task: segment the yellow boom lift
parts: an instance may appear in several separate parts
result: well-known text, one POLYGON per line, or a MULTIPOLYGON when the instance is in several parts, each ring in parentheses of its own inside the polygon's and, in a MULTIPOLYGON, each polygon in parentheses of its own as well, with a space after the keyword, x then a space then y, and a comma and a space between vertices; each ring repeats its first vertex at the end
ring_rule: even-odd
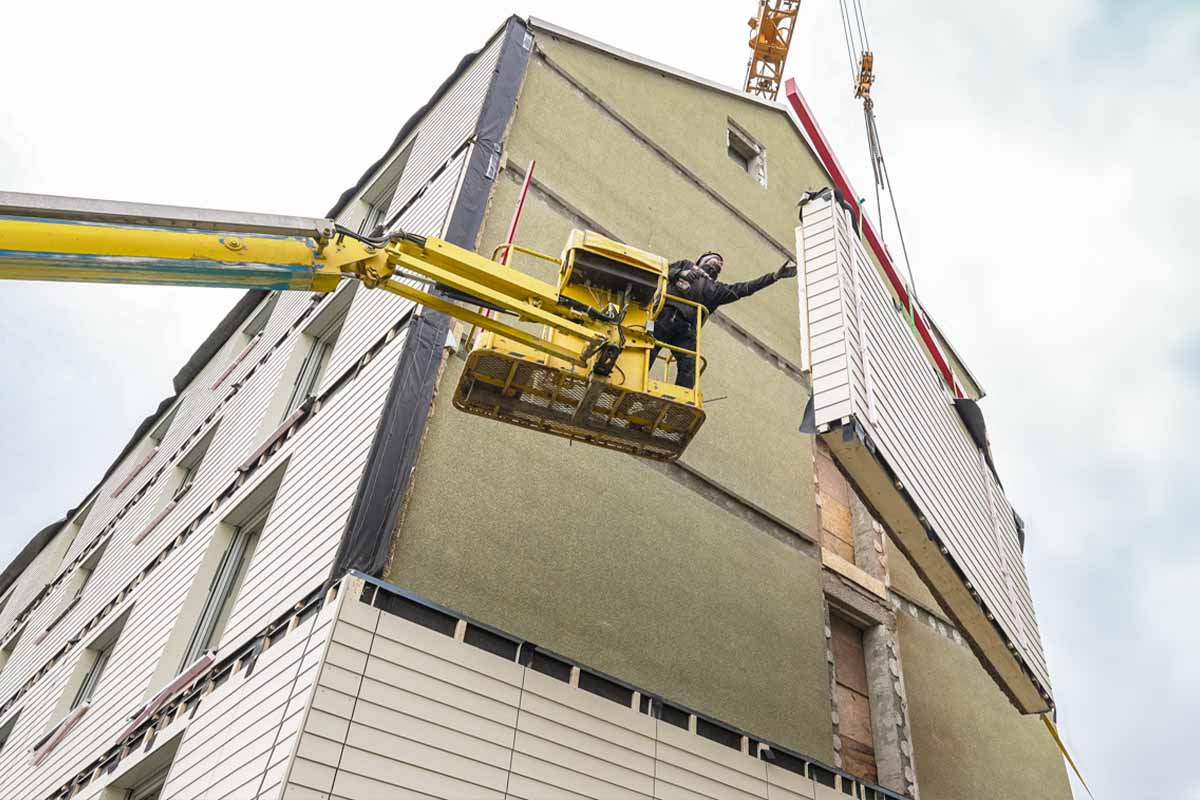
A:
POLYGON ((482 329, 453 397, 456 408, 473 414, 660 461, 674 461, 683 452, 705 419, 700 388, 686 388, 650 377, 650 351, 656 344, 677 352, 689 352, 653 340, 653 323, 668 297, 666 259, 586 231, 575 230, 558 258, 509 244, 501 245, 490 259, 440 239, 393 231, 380 238, 365 237, 330 220, 0 192, 0 279, 153 284, 331 292, 347 279, 387 291, 482 329), (557 286, 531 277, 495 259, 504 248, 559 264, 557 286))

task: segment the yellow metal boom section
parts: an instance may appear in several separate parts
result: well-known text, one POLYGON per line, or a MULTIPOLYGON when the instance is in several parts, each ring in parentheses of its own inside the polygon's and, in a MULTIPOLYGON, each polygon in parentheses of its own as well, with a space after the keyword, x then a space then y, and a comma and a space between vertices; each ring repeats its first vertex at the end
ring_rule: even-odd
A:
POLYGON ((455 406, 471 413, 659 460, 675 460, 704 421, 700 391, 654 380, 650 377, 653 321, 666 302, 666 260, 590 232, 576 231, 558 260, 560 268, 557 287, 444 240, 398 232, 378 240, 360 236, 327 220, 76 199, 0 192, 0 279, 211 286, 330 292, 344 279, 359 279, 367 288, 381 288, 487 331, 471 354, 455 395, 455 406), (512 316, 511 321, 478 312, 479 306, 512 316))

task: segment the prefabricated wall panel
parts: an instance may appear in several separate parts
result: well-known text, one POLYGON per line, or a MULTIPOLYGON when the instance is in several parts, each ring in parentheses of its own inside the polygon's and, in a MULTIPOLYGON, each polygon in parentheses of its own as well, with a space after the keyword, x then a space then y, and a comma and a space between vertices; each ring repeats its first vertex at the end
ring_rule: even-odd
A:
POLYGON ((1051 708, 1049 679, 1025 571, 1014 513, 981 450, 974 443, 941 380, 912 332, 907 311, 896 301, 850 225, 849 215, 831 199, 818 199, 806 205, 797 238, 804 265, 804 324, 812 375, 815 422, 842 469, 855 482, 945 608, 962 629, 983 664, 1018 708, 1028 714, 1051 708))
MULTIPOLYGON (((673 715, 652 713, 650 697, 581 667, 558 662, 565 670, 553 676, 537 665, 539 656, 516 658, 530 646, 494 631, 489 635, 465 620, 406 603, 407 610, 440 617, 445 626, 439 631, 393 612, 390 599, 379 602, 352 577, 343 582, 327 654, 316 677, 311 703, 300 726, 295 760, 286 779, 285 797, 336 797, 351 800, 390 797, 470 798, 617 798, 686 797, 832 800, 867 796, 865 786, 816 765, 782 768, 759 756, 759 740, 680 710, 673 715), (487 649, 475 635, 482 634, 501 647, 487 649), (807 773, 821 771, 821 781, 807 773)), ((879 791, 880 800, 897 797, 879 791)))

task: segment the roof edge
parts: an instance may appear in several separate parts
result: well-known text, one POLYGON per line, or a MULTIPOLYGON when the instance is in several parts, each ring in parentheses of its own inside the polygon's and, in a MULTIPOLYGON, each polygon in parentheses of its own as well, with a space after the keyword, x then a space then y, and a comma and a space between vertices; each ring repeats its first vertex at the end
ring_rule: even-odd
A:
POLYGON ((330 219, 336 218, 345 208, 347 204, 369 184, 370 180, 387 162, 416 126, 442 98, 457 80, 497 37, 503 35, 506 30, 510 20, 522 21, 518 15, 510 15, 485 41, 480 48, 463 56, 450 74, 437 88, 428 100, 407 119, 396 136, 380 158, 373 162, 354 184, 343 192, 326 215, 330 219))
POLYGON ((629 52, 560 26, 538 17, 530 16, 528 21, 531 29, 538 30, 568 39, 587 47, 661 72, 691 83, 703 86, 755 104, 787 113, 787 107, 782 103, 747 94, 741 90, 629 52))

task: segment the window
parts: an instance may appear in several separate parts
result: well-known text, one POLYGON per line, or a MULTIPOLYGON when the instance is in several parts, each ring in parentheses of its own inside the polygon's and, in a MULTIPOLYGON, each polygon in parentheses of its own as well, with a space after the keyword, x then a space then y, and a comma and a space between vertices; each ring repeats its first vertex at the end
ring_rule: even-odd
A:
POLYGON ((263 508, 244 524, 236 527, 225 548, 209 586, 200 615, 177 670, 182 671, 208 650, 217 648, 252 558, 260 535, 266 521, 269 508, 263 508))
POLYGON ((758 143, 743 129, 730 119, 727 130, 727 153, 734 162, 753 177, 763 186, 767 186, 766 160, 765 147, 758 143))
MULTIPOLYGON (((184 735, 180 731, 164 743, 159 736, 152 749, 146 756, 123 772, 118 772, 108 786, 102 791, 97 800, 158 800, 164 796, 163 790, 184 735)), ((118 771, 126 762, 121 762, 117 767, 118 771)))
POLYGON ((189 490, 198 474, 202 463, 213 440, 219 424, 219 420, 183 455, 176 464, 175 486, 172 499, 178 500, 189 490))
POLYGON ((362 202, 366 204, 364 216, 358 230, 361 234, 370 235, 377 226, 386 226, 386 216, 395 196, 399 183, 416 140, 415 135, 404 148, 397 154, 366 191, 362 194, 362 202))
MULTIPOLYGON (((93 702, 108 673, 112 658, 124 627, 132 610, 130 605, 86 644, 79 656, 72 673, 64 685, 62 694, 52 718, 61 724, 69 719, 71 712, 93 702)), ((58 743, 56 739, 45 751, 51 750, 58 743)), ((48 741, 44 739, 40 746, 48 741)))
POLYGON ((282 418, 285 419, 304 403, 309 396, 316 393, 338 340, 348 309, 347 303, 333 319, 326 322, 318 318, 317 322, 323 322, 318 329, 320 333, 310 334, 311 344, 298 373, 282 418))
POLYGON ((47 630, 51 629, 68 614, 80 600, 108 545, 107 539, 78 567, 65 584, 63 595, 63 604, 59 612, 49 624, 47 630))
MULTIPOLYGON (((95 504, 98 495, 94 495, 90 500, 83 505, 78 513, 68 523, 66 536, 64 538, 65 546, 62 551, 64 560, 71 557, 73 546, 82 528, 95 504)), ((2 608, 3 603, 0 603, 0 608, 2 608)))
POLYGON ((13 654, 27 626, 23 624, 9 639, 0 649, 0 671, 1 673, 13 654))
POLYGON ((125 796, 129 800, 159 800, 170 766, 126 789, 125 796))
POLYGON ((17 711, 7 720, 0 724, 0 753, 3 753, 6 744, 11 736, 21 712, 17 711))
POLYGON ((872 783, 878 781, 871 716, 871 703, 862 630, 840 616, 831 614, 831 639, 834 662, 834 701, 838 716, 837 731, 842 743, 841 753, 843 767, 849 772, 872 783))
POLYGON ((229 359, 222 371, 218 374, 210 387, 211 391, 218 389, 255 348, 264 333, 278 298, 278 293, 271 293, 259 306, 239 332, 231 336, 222 350, 222 357, 229 359))
POLYGON ((170 427, 176 418, 182 405, 182 398, 173 405, 173 406, 156 424, 149 434, 150 440, 156 445, 160 444, 165 438, 170 429, 170 427))
POLYGON ((90 703, 94 696, 115 647, 115 641, 94 652, 91 662, 83 679, 68 710, 73 710, 86 703, 90 703))

